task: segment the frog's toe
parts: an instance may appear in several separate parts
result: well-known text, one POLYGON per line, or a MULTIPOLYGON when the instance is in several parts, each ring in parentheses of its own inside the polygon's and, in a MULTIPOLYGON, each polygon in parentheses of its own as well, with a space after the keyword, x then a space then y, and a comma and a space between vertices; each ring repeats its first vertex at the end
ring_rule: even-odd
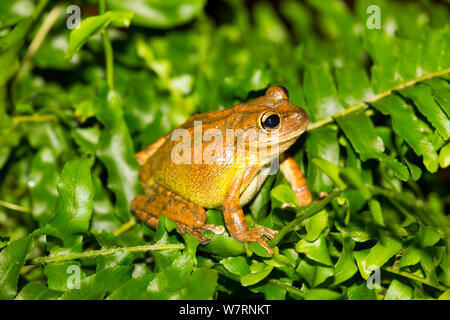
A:
POLYGON ((225 232, 225 228, 222 226, 218 226, 211 224, 207 224, 202 227, 203 230, 207 230, 211 231, 216 234, 219 235, 223 234, 225 232))
POLYGON ((269 238, 269 239, 273 239, 276 236, 277 232, 276 230, 273 230, 269 228, 267 228, 263 226, 257 226, 249 230, 253 230, 253 232, 258 232, 256 233, 262 234, 269 238))
POLYGON ((187 232, 197 239, 202 245, 205 245, 209 243, 210 241, 211 240, 202 235, 202 230, 192 228, 186 225, 181 223, 177 223, 177 227, 179 231, 181 234, 185 234, 187 232))
POLYGON ((260 238, 256 240, 271 256, 273 255, 273 251, 272 249, 262 237, 261 235, 260 238))
POLYGON ((318 196, 318 199, 319 201, 325 199, 327 197, 328 197, 329 194, 326 192, 320 192, 318 196))
POLYGON ((259 243, 270 255, 273 255, 273 251, 272 249, 267 243, 263 237, 263 235, 264 235, 270 239, 274 238, 277 233, 277 231, 261 226, 257 226, 255 227, 242 232, 238 235, 237 239, 241 241, 255 241, 259 243))

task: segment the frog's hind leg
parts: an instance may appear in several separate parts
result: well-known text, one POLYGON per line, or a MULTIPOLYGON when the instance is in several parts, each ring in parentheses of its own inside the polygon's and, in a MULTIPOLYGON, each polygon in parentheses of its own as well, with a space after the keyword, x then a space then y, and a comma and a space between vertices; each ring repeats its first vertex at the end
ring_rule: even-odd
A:
POLYGON ((204 231, 209 230, 219 234, 224 232, 224 228, 220 226, 209 225, 205 224, 207 215, 203 207, 199 206, 160 186, 156 185, 146 186, 146 195, 137 195, 133 200, 131 204, 132 209, 138 217, 151 227, 156 229, 159 217, 163 214, 176 223, 180 232, 183 233, 188 232, 204 244, 210 241, 202 235, 204 231))
POLYGON ((280 169, 290 184, 296 196, 300 206, 304 206, 312 203, 312 196, 310 191, 308 187, 306 179, 304 175, 296 161, 290 156, 286 154, 282 155, 280 169))

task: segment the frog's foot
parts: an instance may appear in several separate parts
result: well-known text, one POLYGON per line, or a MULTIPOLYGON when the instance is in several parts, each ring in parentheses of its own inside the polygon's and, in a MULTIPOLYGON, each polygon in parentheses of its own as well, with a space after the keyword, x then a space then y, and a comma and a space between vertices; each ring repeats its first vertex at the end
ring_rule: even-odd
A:
POLYGON ((206 238, 199 229, 191 227, 181 223, 177 223, 177 225, 178 229, 181 234, 185 234, 186 232, 190 234, 196 238, 201 244, 205 244, 204 245, 209 243, 210 239, 206 238))
POLYGON ((202 227, 198 227, 194 228, 181 223, 177 223, 178 229, 180 233, 184 234, 187 232, 189 233, 197 239, 201 244, 205 245, 209 243, 210 239, 206 238, 203 234, 207 230, 211 231, 216 234, 223 234, 225 230, 223 226, 217 226, 210 224, 203 225, 202 227))
POLYGON ((255 241, 259 243, 270 255, 273 255, 273 251, 272 249, 267 243, 263 237, 263 235, 264 235, 270 239, 274 238, 277 233, 277 231, 261 226, 256 226, 256 227, 249 229, 243 231, 236 235, 235 236, 236 239, 242 242, 245 241, 255 241))
POLYGON ((316 200, 320 201, 326 198, 326 196, 327 198, 329 194, 326 192, 320 192, 318 196, 318 199, 316 200))
POLYGON ((208 230, 211 231, 216 234, 219 235, 223 234, 225 232, 225 228, 222 226, 218 226, 211 224, 206 224, 200 228, 204 231, 208 230))
POLYGON ((194 230, 204 226, 207 218, 206 211, 200 206, 187 200, 176 194, 158 185, 146 185, 146 195, 138 195, 132 200, 131 207, 138 217, 144 221, 152 227, 157 227, 157 222, 155 225, 153 218, 159 219, 160 215, 165 215, 173 221, 188 226, 194 230))

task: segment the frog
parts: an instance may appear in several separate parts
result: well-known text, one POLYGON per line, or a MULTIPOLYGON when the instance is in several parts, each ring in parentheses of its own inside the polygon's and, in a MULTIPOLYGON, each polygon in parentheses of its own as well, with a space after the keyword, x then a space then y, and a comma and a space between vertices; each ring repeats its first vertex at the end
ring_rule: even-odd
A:
POLYGON ((164 215, 173 221, 181 234, 189 233, 202 244, 207 244, 211 237, 205 232, 209 230, 220 235, 226 231, 223 225, 206 224, 208 209, 221 209, 225 226, 230 236, 240 242, 258 242, 271 256, 274 252, 264 237, 270 240, 276 236, 277 231, 260 225, 249 228, 243 209, 257 194, 276 163, 295 194, 300 207, 312 203, 312 196, 305 177, 299 165, 287 151, 296 140, 305 132, 310 120, 305 110, 289 101, 289 92, 283 86, 270 86, 263 95, 245 103, 240 103, 225 109, 195 114, 184 123, 134 155, 140 166, 139 179, 145 193, 136 195, 131 203, 131 208, 138 218, 154 229, 158 226, 159 218, 164 215), (212 132, 212 137, 206 137, 206 132, 212 132))

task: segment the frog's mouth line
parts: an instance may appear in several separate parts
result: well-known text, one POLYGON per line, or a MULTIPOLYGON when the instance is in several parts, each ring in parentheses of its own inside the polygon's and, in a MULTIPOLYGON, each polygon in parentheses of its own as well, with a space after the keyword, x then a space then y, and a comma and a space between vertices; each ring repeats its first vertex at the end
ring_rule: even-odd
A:
POLYGON ((306 127, 305 127, 284 138, 285 139, 275 139, 271 141, 264 142, 259 144, 260 147, 265 147, 269 145, 280 144, 282 144, 290 141, 295 140, 302 134, 306 131, 306 127))

